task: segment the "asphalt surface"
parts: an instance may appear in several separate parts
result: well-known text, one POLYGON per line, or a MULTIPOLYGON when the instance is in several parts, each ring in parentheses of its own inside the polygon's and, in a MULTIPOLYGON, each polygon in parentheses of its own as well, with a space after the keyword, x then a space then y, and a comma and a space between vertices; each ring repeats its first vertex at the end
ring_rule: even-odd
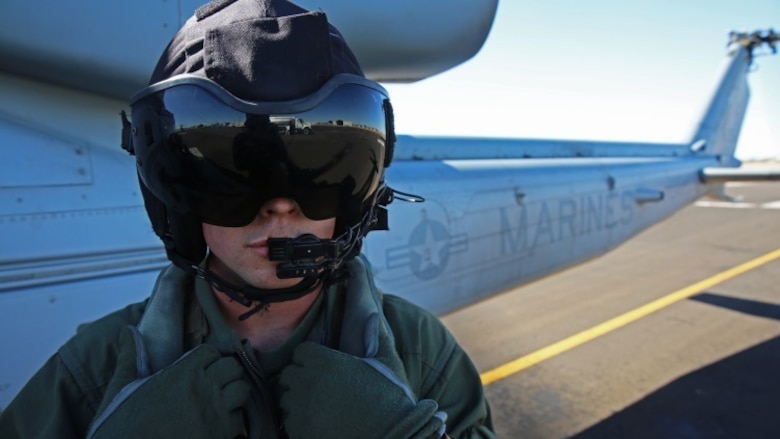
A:
MULTIPOLYGON (((711 286, 631 322, 485 386, 500 438, 780 438, 780 258, 776 258, 711 286)), ((780 184, 774 183, 730 184, 726 193, 743 197, 741 203, 728 204, 706 201, 688 207, 605 256, 543 280, 518 288, 442 318, 471 356, 480 372, 489 371, 668 295, 780 249, 780 184)))

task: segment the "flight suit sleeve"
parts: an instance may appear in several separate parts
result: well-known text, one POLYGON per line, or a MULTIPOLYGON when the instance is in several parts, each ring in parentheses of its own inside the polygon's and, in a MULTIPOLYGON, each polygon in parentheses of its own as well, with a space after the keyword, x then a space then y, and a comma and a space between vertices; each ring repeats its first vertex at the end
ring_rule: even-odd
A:
POLYGON ((419 399, 432 399, 438 403, 439 409, 447 413, 446 432, 450 438, 496 438, 489 408, 479 374, 469 357, 457 343, 454 337, 436 316, 402 299, 392 296, 385 296, 383 300, 385 314, 394 336, 397 350, 403 362, 411 388, 415 390, 419 399))
POLYGON ((106 391, 116 365, 117 347, 120 330, 129 324, 135 324, 140 318, 146 303, 137 302, 85 326, 58 350, 33 376, 0 415, 0 439, 11 439, 77 438, 85 437, 90 424, 105 402, 106 391))
POLYGON ((45 364, 22 389, 12 402, 0 415, 0 437, 7 439, 23 438, 28 439, 60 438, 67 437, 77 438, 84 437, 89 424, 94 415, 96 408, 89 403, 89 397, 79 388, 73 375, 64 364, 58 352, 48 360, 45 364))
POLYGON ((437 374, 432 368, 431 373, 436 376, 433 386, 425 391, 423 398, 429 398, 435 400, 439 403, 439 408, 448 414, 447 425, 447 434, 453 438, 495 438, 490 411, 478 373, 468 357, 459 345, 455 345, 451 355, 437 374))

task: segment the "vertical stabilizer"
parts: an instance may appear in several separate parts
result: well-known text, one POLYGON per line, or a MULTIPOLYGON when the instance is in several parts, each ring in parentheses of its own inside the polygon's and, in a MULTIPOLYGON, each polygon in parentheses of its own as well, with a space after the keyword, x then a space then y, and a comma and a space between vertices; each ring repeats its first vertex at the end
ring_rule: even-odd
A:
POLYGON ((747 76, 755 56, 755 49, 767 45, 773 53, 777 52, 778 33, 771 29, 763 33, 757 30, 751 34, 731 32, 727 58, 724 63, 718 83, 690 142, 691 148, 694 152, 720 156, 722 162, 727 163, 732 161, 749 99, 747 76))
POLYGON ((737 42, 730 45, 728 56, 721 71, 721 75, 710 100, 691 140, 691 145, 697 145, 697 150, 706 154, 716 154, 725 157, 733 156, 749 98, 749 91, 746 78, 751 62, 751 56, 747 47, 737 42))

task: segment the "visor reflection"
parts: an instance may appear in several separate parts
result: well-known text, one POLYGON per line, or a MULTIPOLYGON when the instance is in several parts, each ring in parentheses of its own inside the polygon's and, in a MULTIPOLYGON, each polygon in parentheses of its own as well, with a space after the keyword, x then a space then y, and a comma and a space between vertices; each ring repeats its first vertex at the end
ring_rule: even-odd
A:
POLYGON ((386 118, 384 111, 385 95, 367 87, 355 84, 341 84, 316 108, 296 114, 248 114, 233 109, 209 92, 195 85, 183 83, 147 96, 133 104, 134 143, 139 164, 139 175, 151 192, 168 206, 182 213, 195 216, 208 223, 225 226, 241 226, 251 222, 264 202, 275 197, 293 198, 309 218, 317 220, 334 217, 343 212, 358 212, 380 185, 385 152, 386 118))

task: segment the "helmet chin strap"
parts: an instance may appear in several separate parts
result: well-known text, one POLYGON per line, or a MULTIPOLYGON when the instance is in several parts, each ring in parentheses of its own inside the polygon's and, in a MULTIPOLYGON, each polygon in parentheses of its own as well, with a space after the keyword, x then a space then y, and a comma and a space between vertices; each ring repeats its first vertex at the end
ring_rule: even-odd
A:
POLYGON ((229 282, 212 272, 197 266, 191 265, 190 269, 198 276, 207 281, 211 286, 247 308, 252 307, 249 311, 239 316, 239 320, 244 320, 264 309, 271 303, 296 300, 316 290, 324 284, 326 279, 330 277, 330 271, 321 271, 316 277, 305 277, 297 284, 286 288, 270 289, 259 288, 249 285, 239 286, 229 282))
POLYGON ((300 282, 290 287, 270 289, 260 288, 249 285, 238 285, 228 281, 223 277, 206 268, 190 263, 174 252, 169 252, 169 256, 176 265, 207 281, 213 288, 225 294, 231 299, 250 309, 247 313, 240 315, 238 320, 244 320, 264 309, 271 303, 296 300, 318 289, 327 283, 337 279, 334 275, 343 261, 345 243, 343 235, 335 240, 322 240, 311 234, 305 234, 295 238, 268 238, 269 260, 282 262, 276 267, 276 274, 279 279, 296 278, 303 278, 300 282))

